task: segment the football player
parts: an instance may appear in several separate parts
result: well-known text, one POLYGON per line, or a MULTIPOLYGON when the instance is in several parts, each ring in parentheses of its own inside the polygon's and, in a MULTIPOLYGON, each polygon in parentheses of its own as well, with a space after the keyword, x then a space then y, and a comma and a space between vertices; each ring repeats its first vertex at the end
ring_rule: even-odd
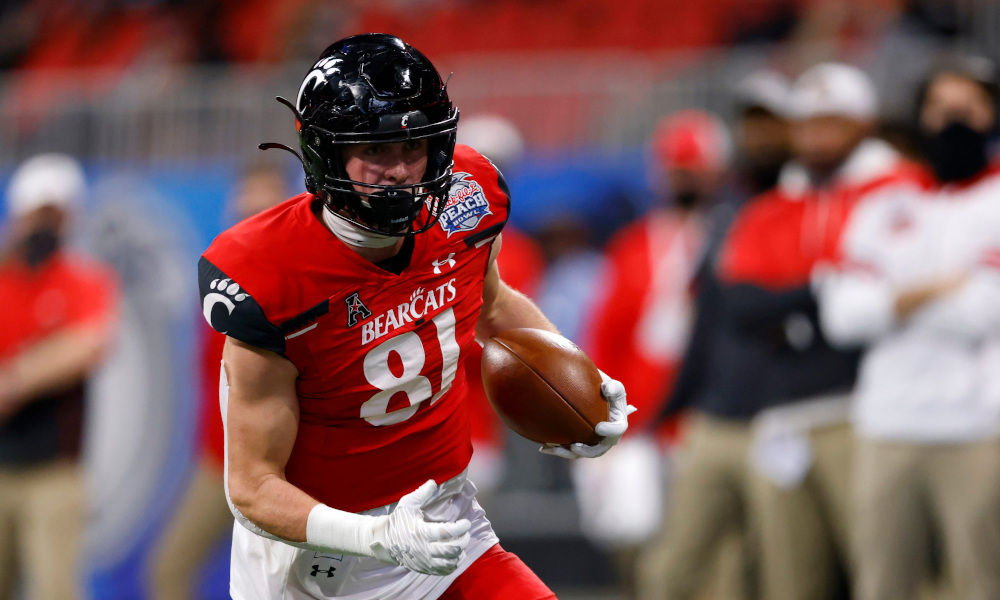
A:
MULTIPOLYGON (((204 316, 226 336, 220 392, 226 435, 226 490, 238 526, 234 527, 231 592, 236 600, 328 598, 554 598, 546 586, 516 557, 502 550, 465 474, 471 452, 463 360, 478 340, 515 326, 555 330, 536 306, 501 281, 494 261, 509 212, 508 186, 492 164, 471 148, 454 144, 458 115, 434 66, 420 53, 394 36, 364 33, 330 45, 304 78, 294 103, 284 101, 295 113, 307 191, 219 235, 198 264, 204 316)), ((542 448, 545 452, 568 458, 600 456, 616 443, 628 426, 624 386, 604 375, 602 392, 609 403, 609 420, 596 426, 600 444, 542 448)))

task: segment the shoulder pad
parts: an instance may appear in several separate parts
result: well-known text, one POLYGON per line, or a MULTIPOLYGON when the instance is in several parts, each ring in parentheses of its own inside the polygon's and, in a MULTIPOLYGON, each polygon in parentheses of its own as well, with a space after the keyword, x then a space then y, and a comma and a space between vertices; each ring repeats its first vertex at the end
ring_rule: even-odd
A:
POLYGON ((454 172, 449 190, 449 198, 439 221, 440 226, 450 238, 454 233, 465 239, 468 245, 478 245, 481 240, 494 238, 507 222, 510 212, 510 191, 504 178, 492 162, 468 146, 456 145, 454 172))
POLYGON ((278 353, 285 353, 285 340, 282 331, 268 320, 259 304, 235 281, 203 256, 199 262, 199 286, 204 317, 211 327, 219 332, 256 347, 278 353))

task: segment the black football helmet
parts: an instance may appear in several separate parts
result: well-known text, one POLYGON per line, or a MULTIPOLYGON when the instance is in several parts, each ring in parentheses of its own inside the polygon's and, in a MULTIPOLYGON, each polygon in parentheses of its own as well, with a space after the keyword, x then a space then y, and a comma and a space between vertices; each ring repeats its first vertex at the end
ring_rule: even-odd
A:
MULTIPOLYGON (((446 87, 433 65, 424 55, 395 36, 371 33, 344 38, 328 47, 303 79, 294 105, 283 98, 277 98, 295 112, 307 189, 322 199, 335 213, 364 229, 378 234, 402 236, 426 231, 436 222, 447 200, 459 112, 449 100, 446 87), (342 157, 343 148, 351 144, 392 143, 428 139, 428 162, 422 181, 415 185, 383 185, 358 182, 348 178, 342 157), (426 218, 419 218, 424 205, 427 209, 426 218), (356 185, 375 191, 359 192, 356 185)), ((260 148, 283 147, 278 144, 262 144, 260 148)))

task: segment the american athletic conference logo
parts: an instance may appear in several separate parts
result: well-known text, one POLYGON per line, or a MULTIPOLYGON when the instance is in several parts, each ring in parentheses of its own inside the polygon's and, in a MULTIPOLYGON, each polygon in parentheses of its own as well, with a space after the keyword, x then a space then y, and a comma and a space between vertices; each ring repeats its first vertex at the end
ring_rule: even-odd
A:
POLYGON ((347 322, 347 328, 355 326, 359 321, 358 317, 362 320, 369 318, 372 314, 370 310, 365 305, 359 296, 359 292, 355 292, 344 299, 348 309, 347 322))
POLYGON ((439 220, 440 225, 449 237, 455 232, 466 232, 475 229, 483 218, 493 213, 489 210, 489 203, 482 188, 472 177, 470 173, 462 172, 453 173, 451 181, 448 200, 439 220))

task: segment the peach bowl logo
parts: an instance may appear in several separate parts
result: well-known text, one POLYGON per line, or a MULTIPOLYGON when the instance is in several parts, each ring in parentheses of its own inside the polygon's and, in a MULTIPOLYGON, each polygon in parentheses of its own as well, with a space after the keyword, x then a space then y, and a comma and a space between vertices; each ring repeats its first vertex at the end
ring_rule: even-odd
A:
POLYGON ((438 222, 449 237, 454 233, 471 231, 476 228, 486 215, 492 214, 489 208, 489 203, 482 188, 475 180, 471 179, 471 174, 463 172, 453 173, 449 190, 449 197, 438 222))

